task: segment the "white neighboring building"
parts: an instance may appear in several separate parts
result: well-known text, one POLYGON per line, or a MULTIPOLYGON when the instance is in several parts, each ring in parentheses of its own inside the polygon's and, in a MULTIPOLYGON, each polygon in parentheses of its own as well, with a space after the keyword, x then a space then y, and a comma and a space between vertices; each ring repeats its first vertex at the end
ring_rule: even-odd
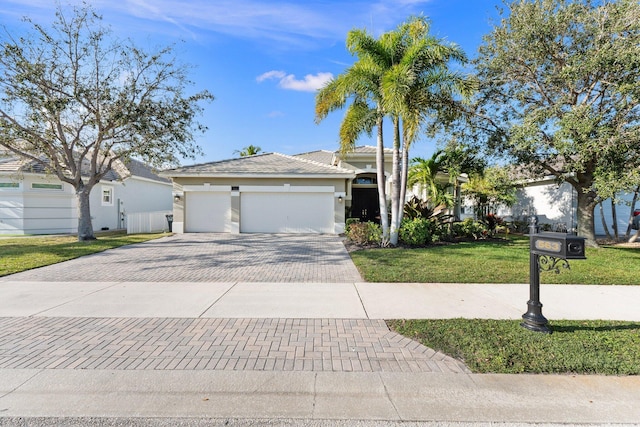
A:
MULTIPOLYGON (((569 184, 565 182, 558 184, 553 176, 537 180, 529 180, 523 183, 517 190, 517 202, 511 207, 504 207, 498 210, 497 215, 509 221, 518 220, 526 221, 532 215, 536 215, 541 225, 550 227, 551 231, 562 230, 564 226, 569 233, 577 228, 577 194, 575 189, 569 184)), ((634 196, 630 192, 619 196, 620 202, 616 207, 619 234, 623 235, 626 231, 631 210, 630 202, 634 196)), ((603 210, 607 226, 613 234, 613 224, 610 198, 603 202, 603 210)), ((599 206, 595 207, 594 213, 595 231, 596 235, 601 236, 606 235, 601 219, 599 206)), ((636 210, 640 208, 638 204, 636 210)))
MULTIPOLYGON (((52 175, 47 175, 37 164, 9 155, 0 153, 0 234, 61 234, 76 233, 78 224, 77 213, 77 198, 71 185, 62 182, 52 175)), ((172 211, 172 185, 170 181, 153 173, 149 167, 140 162, 133 160, 125 165, 131 175, 122 181, 116 172, 111 172, 92 189, 90 200, 92 223, 95 231, 121 229, 126 228, 126 213, 172 211)))

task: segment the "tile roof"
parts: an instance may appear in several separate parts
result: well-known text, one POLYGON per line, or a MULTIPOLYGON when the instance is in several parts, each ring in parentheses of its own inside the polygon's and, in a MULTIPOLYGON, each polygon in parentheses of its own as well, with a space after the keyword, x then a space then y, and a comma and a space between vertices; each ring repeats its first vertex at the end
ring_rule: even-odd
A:
POLYGON ((331 151, 322 150, 315 151, 293 155, 293 157, 303 158, 309 160, 325 164, 331 165, 333 161, 335 153, 331 151))
POLYGON ((353 176, 354 172, 350 170, 326 164, 300 157, 284 155, 279 153, 267 153, 201 164, 161 171, 161 176, 217 176, 221 177, 228 176, 255 176, 266 177, 307 175, 308 176, 353 176))
MULTIPOLYGON (((46 167, 41 163, 33 160, 22 158, 13 153, 4 150, 0 150, 0 172, 19 173, 17 172, 28 173, 47 173, 46 167)), ((165 182, 170 182, 170 180, 161 177, 154 173, 149 166, 139 161, 131 159, 124 164, 125 168, 122 172, 128 170, 131 175, 156 181, 165 182)), ((115 170, 111 170, 101 179, 104 181, 113 181, 126 178, 125 173, 121 174, 115 170)))

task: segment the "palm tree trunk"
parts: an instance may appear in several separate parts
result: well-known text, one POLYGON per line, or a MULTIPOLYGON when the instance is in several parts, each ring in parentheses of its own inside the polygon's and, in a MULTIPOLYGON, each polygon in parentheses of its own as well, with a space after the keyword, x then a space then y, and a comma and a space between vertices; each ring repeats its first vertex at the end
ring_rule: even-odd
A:
POLYGON ((393 119, 394 132, 393 145, 392 174, 391 205, 391 216, 390 243, 394 246, 398 244, 399 226, 400 188, 401 183, 400 180, 400 140, 399 119, 396 115, 393 119))
POLYGON ((405 144, 402 151, 401 177, 400 200, 399 223, 401 226, 403 217, 406 200, 407 187, 408 183, 409 155, 409 147, 406 143, 406 138, 405 140, 405 144))
POLYGON ((380 214, 380 222, 382 230, 382 246, 387 246, 389 242, 389 223, 386 202, 386 188, 384 165, 384 155, 383 132, 383 118, 381 114, 377 119, 377 138, 376 161, 377 178, 380 214))

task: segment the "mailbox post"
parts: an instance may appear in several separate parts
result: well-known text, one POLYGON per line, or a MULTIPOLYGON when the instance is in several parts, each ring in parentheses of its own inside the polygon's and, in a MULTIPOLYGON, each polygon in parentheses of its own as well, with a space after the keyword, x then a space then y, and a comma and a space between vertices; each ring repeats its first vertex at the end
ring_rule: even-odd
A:
POLYGON ((527 303, 527 312, 523 314, 521 326, 532 331, 546 333, 551 333, 547 320, 542 313, 542 305, 540 301, 540 270, 560 272, 560 267, 569 268, 568 259, 585 259, 585 239, 564 233, 548 232, 539 234, 537 217, 531 216, 529 225, 530 247, 530 297, 527 303))

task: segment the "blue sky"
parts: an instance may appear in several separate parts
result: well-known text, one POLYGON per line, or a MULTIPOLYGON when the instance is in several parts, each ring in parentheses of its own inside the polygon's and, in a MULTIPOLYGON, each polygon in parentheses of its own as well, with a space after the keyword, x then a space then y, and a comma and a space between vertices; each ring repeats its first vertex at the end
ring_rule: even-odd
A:
MULTIPOLYGON (((261 147, 264 152, 294 154, 322 149, 335 151, 338 147, 338 130, 343 113, 339 111, 333 113, 319 125, 314 122, 314 92, 326 80, 343 72, 355 60, 346 50, 344 41, 348 31, 354 28, 365 28, 375 36, 390 30, 413 15, 425 15, 432 21, 431 34, 460 45, 470 57, 474 57, 483 35, 489 32, 498 15, 495 7, 502 5, 501 0, 360 0, 348 1, 326 0, 309 1, 205 0, 89 0, 118 37, 133 39, 137 44, 149 47, 177 43, 183 61, 195 66, 190 76, 195 83, 193 90, 207 89, 217 98, 205 107, 205 113, 200 119, 210 130, 197 139, 205 154, 194 162, 205 162, 235 157, 234 151, 251 144, 261 147)), ((56 2, 52 0, 3 0, 0 4, 0 23, 10 30, 25 26, 19 19, 27 15, 36 22, 46 24, 52 21, 56 2)), ((430 156, 435 148, 435 142, 425 138, 414 145, 411 156, 430 156)), ((358 145, 374 145, 375 141, 364 134, 358 145)), ((61 4, 73 4, 81 2, 70 1, 61 4)))

